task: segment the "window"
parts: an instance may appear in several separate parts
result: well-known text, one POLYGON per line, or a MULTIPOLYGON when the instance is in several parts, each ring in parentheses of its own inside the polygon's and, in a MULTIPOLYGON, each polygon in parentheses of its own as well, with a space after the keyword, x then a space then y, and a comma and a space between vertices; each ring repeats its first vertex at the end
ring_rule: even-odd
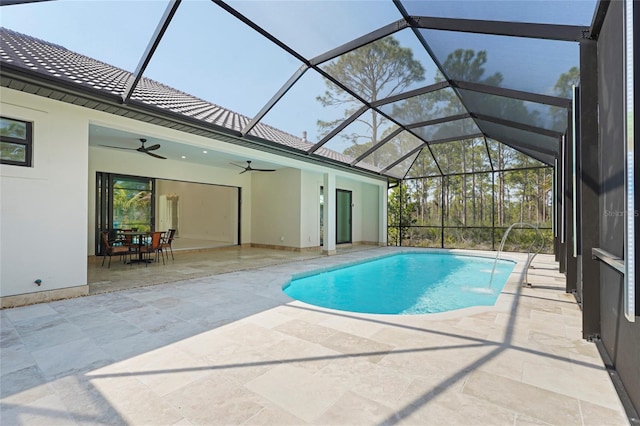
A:
POLYGON ((0 117, 0 163, 20 166, 31 167, 32 159, 32 131, 33 123, 4 117, 0 117))

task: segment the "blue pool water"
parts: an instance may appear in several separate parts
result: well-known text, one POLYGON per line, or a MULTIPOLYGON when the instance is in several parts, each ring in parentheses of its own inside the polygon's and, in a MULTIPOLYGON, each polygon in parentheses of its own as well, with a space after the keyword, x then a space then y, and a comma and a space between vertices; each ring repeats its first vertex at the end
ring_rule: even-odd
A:
POLYGON ((486 305, 490 306, 494 304, 507 279, 515 266, 514 262, 501 260, 497 263, 493 280, 490 287, 489 282, 495 259, 440 253, 407 253, 389 256, 379 259, 293 280, 284 288, 284 292, 292 298, 314 305, 339 310, 364 313, 387 314, 419 314, 443 312, 474 306, 486 305))

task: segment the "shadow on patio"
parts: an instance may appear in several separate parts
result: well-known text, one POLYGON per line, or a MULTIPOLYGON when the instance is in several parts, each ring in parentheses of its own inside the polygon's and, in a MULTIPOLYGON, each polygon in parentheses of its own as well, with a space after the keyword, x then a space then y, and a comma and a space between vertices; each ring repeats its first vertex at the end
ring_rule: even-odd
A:
MULTIPOLYGON (((292 274, 378 256, 394 250, 381 248, 214 275, 208 277, 2 311, 2 419, 11 425, 37 422, 133 424, 501 424, 627 424, 623 410, 594 345, 580 338, 580 309, 565 292, 557 271, 548 270, 550 256, 540 256, 532 288, 520 288, 517 274, 507 286, 496 307, 478 311, 408 316, 354 314, 317 308, 287 298, 280 289, 292 274)), ((157 267, 134 267, 136 272, 157 267)))

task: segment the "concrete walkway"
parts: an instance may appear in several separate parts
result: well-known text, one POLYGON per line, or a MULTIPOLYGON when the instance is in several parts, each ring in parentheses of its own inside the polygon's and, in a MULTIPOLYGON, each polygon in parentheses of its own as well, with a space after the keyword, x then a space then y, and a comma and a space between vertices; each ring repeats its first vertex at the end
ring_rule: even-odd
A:
MULTIPOLYGON (((477 307, 448 313, 410 316, 370 315, 328 310, 291 300, 280 290, 292 275, 396 252, 394 248, 378 248, 328 257, 320 257, 67 300, 1 311, 1 425, 110 424, 151 425, 306 425, 368 425, 391 424, 424 425, 628 425, 627 418, 594 344, 581 339, 581 313, 573 297, 564 292, 564 280, 551 256, 539 256, 529 276, 534 288, 520 287, 521 267, 517 266, 494 307, 477 307)), ((507 255, 523 261, 525 255, 507 255)))

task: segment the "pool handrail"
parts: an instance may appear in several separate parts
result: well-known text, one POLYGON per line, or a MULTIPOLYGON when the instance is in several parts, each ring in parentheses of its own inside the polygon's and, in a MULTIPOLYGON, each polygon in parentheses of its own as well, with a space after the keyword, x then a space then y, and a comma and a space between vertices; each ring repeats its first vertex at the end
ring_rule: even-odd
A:
POLYGON ((535 256, 541 252, 545 244, 544 236, 537 226, 526 222, 515 222, 507 228, 504 234, 494 261, 489 283, 489 288, 491 288, 495 271, 495 269, 501 253, 503 249, 510 231, 516 226, 526 226, 536 230, 537 235, 540 236, 541 243, 540 246, 535 253, 531 257, 531 250, 535 244, 537 239, 534 239, 530 246, 528 248, 527 257, 527 261, 525 264, 523 285, 530 287, 533 286, 528 281, 528 270, 532 263, 535 256))

